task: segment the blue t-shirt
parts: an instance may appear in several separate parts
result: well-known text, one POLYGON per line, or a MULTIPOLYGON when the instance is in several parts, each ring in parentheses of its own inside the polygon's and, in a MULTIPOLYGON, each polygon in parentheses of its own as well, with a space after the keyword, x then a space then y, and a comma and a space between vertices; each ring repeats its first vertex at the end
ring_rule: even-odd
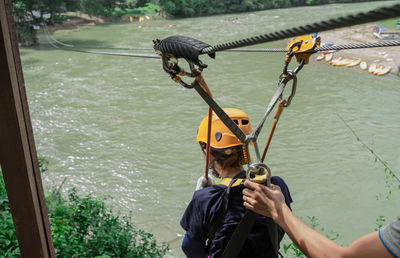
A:
MULTIPOLYGON (((217 218, 223 204, 223 198, 228 186, 222 185, 214 185, 194 192, 193 197, 186 210, 181 220, 181 225, 186 232, 185 238, 182 245, 182 249, 188 257, 204 257, 209 254, 212 257, 220 257, 224 251, 225 247, 229 241, 236 227, 240 222, 247 209, 243 206, 242 191, 244 187, 242 184, 231 188, 228 208, 224 219, 219 228, 215 233, 214 237, 210 246, 206 248, 206 242, 210 228, 217 218)), ((238 257, 276 257, 272 244, 269 238, 267 222, 265 216, 257 215, 256 221, 243 246, 238 257)), ((279 177, 273 176, 270 181, 274 184, 280 186, 281 190, 285 197, 286 204, 290 207, 292 200, 289 190, 285 182, 279 177)), ((278 226, 278 237, 280 242, 285 232, 278 226)))

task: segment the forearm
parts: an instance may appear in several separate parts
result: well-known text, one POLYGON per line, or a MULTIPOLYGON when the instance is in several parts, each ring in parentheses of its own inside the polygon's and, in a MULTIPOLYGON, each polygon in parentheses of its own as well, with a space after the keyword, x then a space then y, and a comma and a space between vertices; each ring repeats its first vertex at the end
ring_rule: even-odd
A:
POLYGON ((284 204, 283 204, 278 217, 275 222, 280 225, 299 249, 308 257, 341 257, 343 253, 344 248, 339 245, 308 226, 294 215, 288 207, 284 204))

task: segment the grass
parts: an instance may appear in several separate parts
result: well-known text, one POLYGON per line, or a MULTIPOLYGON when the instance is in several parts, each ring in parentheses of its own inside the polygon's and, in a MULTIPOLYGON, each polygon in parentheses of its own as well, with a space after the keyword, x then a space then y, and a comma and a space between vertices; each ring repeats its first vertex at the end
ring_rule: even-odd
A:
POLYGON ((400 22, 400 16, 399 18, 395 18, 379 21, 379 23, 377 24, 385 26, 390 30, 394 30, 398 29, 396 28, 396 24, 399 20, 400 22))

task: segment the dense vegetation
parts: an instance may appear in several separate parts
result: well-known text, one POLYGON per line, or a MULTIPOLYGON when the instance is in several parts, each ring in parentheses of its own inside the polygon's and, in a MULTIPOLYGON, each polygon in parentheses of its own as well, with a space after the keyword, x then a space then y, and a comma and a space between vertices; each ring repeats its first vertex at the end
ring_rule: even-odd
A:
MULTIPOLYGON (((168 248, 167 244, 158 245, 152 234, 144 232, 131 224, 131 217, 121 217, 114 215, 110 209, 106 207, 103 201, 89 196, 83 197, 79 197, 75 191, 71 191, 67 198, 63 198, 60 194, 56 193, 45 197, 48 203, 49 213, 52 235, 57 257, 92 257, 161 257, 167 252, 168 248)), ((20 253, 17 240, 4 183, 3 178, 0 171, 0 257, 20 257, 20 253)), ((47 169, 47 161, 43 159, 39 159, 40 166, 42 173, 47 169)))
POLYGON ((163 0, 162 5, 165 12, 169 15, 180 17, 192 17, 226 13, 245 12, 253 11, 276 8, 285 8, 289 7, 335 3, 362 2, 366 0, 358 0, 354 1, 348 0, 226 0, 222 1, 216 0, 163 0))
POLYGON ((68 12, 74 12, 78 11, 86 14, 113 18, 117 18, 123 15, 142 15, 151 12, 155 13, 160 8, 156 4, 158 0, 136 0, 70 0, 66 1, 60 0, 13 0, 13 9, 17 33, 19 42, 24 46, 29 46, 38 44, 36 32, 43 24, 51 25, 62 22, 69 17, 65 14, 68 12))

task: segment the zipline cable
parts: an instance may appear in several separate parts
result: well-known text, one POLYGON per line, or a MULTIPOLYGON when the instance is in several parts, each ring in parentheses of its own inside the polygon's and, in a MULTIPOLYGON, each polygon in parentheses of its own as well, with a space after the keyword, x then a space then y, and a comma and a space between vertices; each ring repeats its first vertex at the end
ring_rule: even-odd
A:
POLYGON ((295 27, 288 29, 239 40, 204 48, 201 52, 201 54, 208 54, 226 50, 259 44, 288 38, 308 34, 356 25, 392 18, 400 16, 400 3, 389 7, 385 7, 369 11, 343 17, 328 20, 303 26, 295 27))
MULTIPOLYGON (((400 40, 394 40, 392 41, 371 42, 367 43, 355 43, 329 46, 317 47, 313 50, 317 51, 343 50, 354 49, 372 48, 383 47, 400 46, 400 40)), ((107 55, 121 56, 146 58, 159 59, 160 56, 153 54, 128 53, 95 51, 89 50, 75 49, 62 47, 61 49, 68 51, 72 51, 77 52, 94 54, 107 55)), ((251 53, 252 52, 256 53, 263 52, 281 52, 286 54, 287 50, 283 48, 256 48, 254 49, 237 49, 227 50, 227 52, 247 52, 251 53)), ((60 47, 56 46, 48 39, 49 44, 56 48, 60 47)), ((119 48, 108 48, 111 49, 121 49, 119 48)), ((149 50, 144 48, 140 50, 149 50)), ((104 49, 103 47, 98 49, 104 49)), ((95 48, 89 48, 92 49, 97 49, 95 48)))
POLYGON ((160 59, 160 56, 159 56, 155 54, 149 54, 131 53, 127 53, 109 52, 93 51, 87 50, 83 50, 67 48, 60 48, 63 50, 76 52, 85 53, 95 54, 108 55, 120 56, 133 57, 149 58, 156 59, 160 59))
MULTIPOLYGON (((400 46, 400 40, 389 40, 387 41, 372 42, 364 43, 351 43, 336 45, 317 47, 314 50, 318 52, 319 51, 342 50, 353 49, 355 49, 372 48, 383 47, 400 46)), ((287 52, 287 50, 283 48, 249 48, 247 49, 237 49, 225 50, 228 52, 287 52)))
MULTIPOLYGON (((47 25, 45 23, 44 25, 44 30, 48 38, 49 39, 53 40, 54 42, 59 44, 63 46, 70 47, 74 47, 73 45, 67 44, 60 41, 59 41, 52 36, 49 30, 47 25)), ((51 42, 50 41, 50 40, 48 40, 51 45, 53 46, 51 42)), ((56 48, 58 48, 57 45, 56 48)))
POLYGON ((391 41, 381 41, 377 42, 359 43, 354 43, 339 45, 325 46, 321 47, 317 47, 313 50, 318 51, 322 51, 337 50, 356 49, 366 48, 385 47, 396 46, 400 46, 400 40, 393 40, 391 41))

